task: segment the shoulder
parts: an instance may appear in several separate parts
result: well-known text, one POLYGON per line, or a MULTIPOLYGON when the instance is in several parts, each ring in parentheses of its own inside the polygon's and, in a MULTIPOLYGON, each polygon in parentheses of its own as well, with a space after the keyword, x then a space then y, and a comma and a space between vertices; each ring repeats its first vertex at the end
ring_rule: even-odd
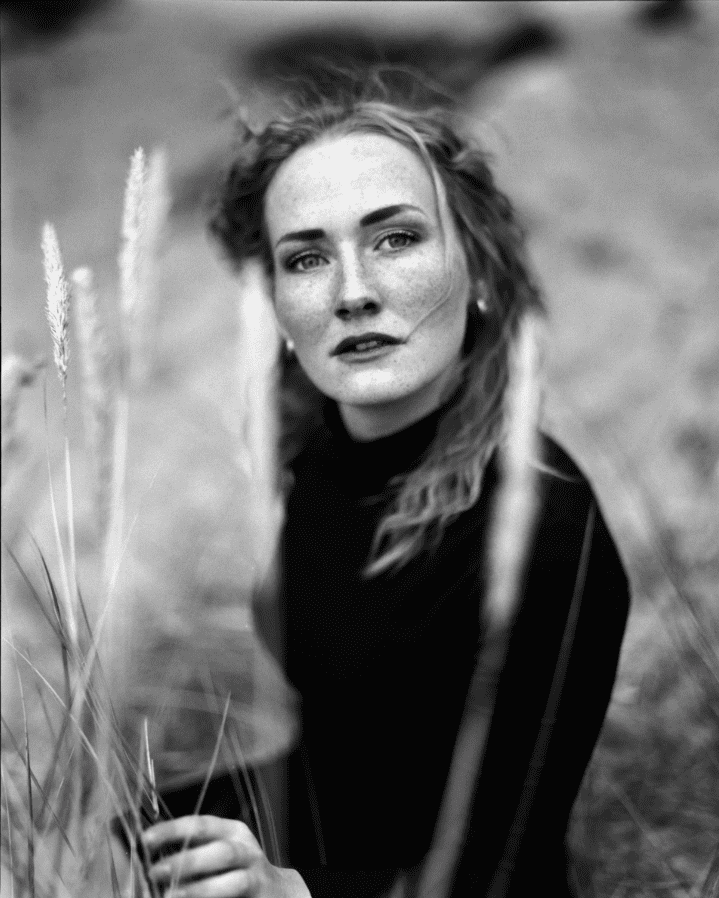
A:
POLYGON ((620 555, 607 523, 601 504, 589 479, 575 459, 555 440, 546 434, 541 434, 539 456, 537 461, 539 502, 537 526, 537 540, 543 552, 555 559, 555 565, 562 559, 572 567, 578 560, 584 547, 591 552, 592 558, 605 570, 615 572, 618 579, 626 584, 626 577, 620 555))
POLYGON ((584 553, 592 576, 615 593, 628 591, 628 580, 620 553, 608 526, 602 507, 588 478, 580 466, 561 445, 548 435, 542 433, 538 462, 539 501, 536 542, 537 548, 555 574, 564 569, 574 575, 584 553))
POLYGON ((543 432, 539 436, 539 448, 538 467, 542 476, 548 479, 574 485, 576 487, 591 490, 587 476, 567 451, 554 438, 543 432))
POLYGON ((574 520, 578 523, 583 522, 592 506, 598 506, 596 496, 588 477, 567 450, 549 435, 540 433, 539 452, 535 463, 537 472, 537 481, 540 498, 540 514, 552 520, 562 519, 568 524, 574 520))

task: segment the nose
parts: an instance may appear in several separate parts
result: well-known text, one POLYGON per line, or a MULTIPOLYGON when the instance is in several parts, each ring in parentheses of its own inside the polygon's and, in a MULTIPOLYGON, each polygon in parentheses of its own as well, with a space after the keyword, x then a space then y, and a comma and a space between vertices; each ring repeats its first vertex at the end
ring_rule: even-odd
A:
POLYGON ((372 281, 361 260, 356 253, 343 257, 340 268, 340 278, 337 290, 335 310, 335 314, 343 321, 378 313, 380 309, 379 295, 372 281))

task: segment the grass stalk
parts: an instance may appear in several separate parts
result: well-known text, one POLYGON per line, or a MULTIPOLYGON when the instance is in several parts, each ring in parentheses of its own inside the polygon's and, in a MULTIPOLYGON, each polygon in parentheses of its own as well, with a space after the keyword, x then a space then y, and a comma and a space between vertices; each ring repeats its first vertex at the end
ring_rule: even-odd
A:
MULTIPOLYGON (((74 607, 74 598, 77 588, 76 550, 74 532, 74 517, 68 436, 67 435, 67 375, 69 355, 69 332, 70 288, 65 275, 57 236, 54 228, 49 222, 43 226, 42 239, 43 263, 47 290, 46 311, 53 344, 53 356, 62 388, 65 471, 66 504, 72 582, 68 585, 68 606, 71 611, 74 607), (70 592, 69 585, 74 590, 70 592)), ((72 612, 70 625, 76 641, 77 635, 74 614, 72 612)), ((55 509, 53 502, 53 516, 55 509)))
MULTIPOLYGON (((231 695, 228 693, 224 706, 222 718, 215 742, 210 762, 199 794, 193 811, 193 815, 198 815, 203 803, 217 763, 222 742, 225 736, 225 728, 231 700, 231 695)), ((180 849, 180 854, 184 854, 189 845, 190 839, 189 833, 183 843, 180 849)), ((177 880, 174 876, 168 888, 171 892, 177 885, 177 880)))
MULTIPOLYGON (((36 677, 38 677, 58 703, 61 709, 66 713, 69 709, 63 702, 62 698, 46 677, 36 668, 22 651, 4 636, 1 638, 13 651, 20 658, 30 667, 36 677)), ((78 735, 82 743, 95 762, 98 762, 99 758, 97 753, 94 747, 85 734, 78 728, 77 721, 70 716, 70 720, 78 730, 78 735)), ((103 785, 109 790, 115 800, 116 807, 120 807, 116 793, 112 784, 105 774, 100 770, 103 785)))
POLYGON ((719 898, 719 843, 718 843, 709 864, 706 875, 700 887, 699 898, 719 898))
POLYGON ((70 457, 69 440, 67 434, 67 419, 65 413, 64 420, 64 458, 65 476, 66 504, 68 527, 68 538, 70 557, 70 581, 72 592, 72 604, 75 641, 79 638, 76 610, 78 589, 77 568, 77 557, 74 520, 74 506, 70 457))
MULTIPOLYGON (((135 767, 137 774, 135 785, 135 794, 130 804, 131 812, 136 834, 135 845, 138 855, 145 883, 152 898, 157 898, 157 888, 150 876, 150 859, 145 845, 139 835, 143 828, 142 813, 142 800, 146 777, 144 760, 146 756, 145 742, 143 733, 140 744, 139 753, 135 767)), ((149 760, 149 750, 147 756, 149 760)))
POLYGON ((448 895, 468 823, 474 786, 482 764, 494 708, 499 677, 505 660, 512 623, 518 604, 522 574, 535 514, 534 482, 540 397, 539 376, 539 320, 529 314, 521 323, 515 344, 510 379, 505 400, 505 432, 500 455, 504 472, 495 502, 488 547, 489 585, 481 613, 485 623, 483 641, 454 750, 449 773, 432 843, 420 875, 416 891, 417 898, 443 898, 448 895))
POLYGON ((511 876, 516 864, 516 857, 544 763, 559 703, 569 661, 584 591, 596 516, 596 511, 593 504, 589 509, 573 593, 544 714, 515 813, 505 845, 504 852, 488 894, 488 898, 504 898, 509 888, 511 876))
POLYGON ((167 154, 163 148, 154 148, 147 159, 142 186, 141 216, 139 222, 139 239, 140 253, 138 261, 137 298, 133 311, 132 321, 128 321, 128 335, 130 383, 141 384, 148 378, 152 368, 152 354, 157 326, 157 312, 158 272, 156 263, 170 208, 170 200, 168 187, 167 154))
POLYGON ((143 250, 141 242, 144 216, 146 167, 145 154, 143 148, 137 148, 132 156, 125 188, 122 224, 122 245, 119 258, 120 280, 120 305, 125 324, 133 322, 140 296, 141 257, 143 250))
POLYGON ((124 532, 124 505, 126 470, 128 443, 129 397, 123 387, 118 396, 116 402, 115 422, 113 444, 110 506, 111 510, 103 553, 103 564, 105 589, 108 595, 113 590, 119 571, 124 532))
MULTIPOLYGON (((43 799, 43 803, 38 814, 33 814, 35 821, 46 806, 49 813, 58 827, 62 825, 49 802, 47 786, 40 783, 35 773, 31 769, 30 773, 32 780, 43 799)), ((4 717, 1 717, 1 721, 6 730, 7 736, 12 744, 13 749, 18 757, 22 757, 23 753, 12 731, 4 717)), ((72 851, 72 847, 66 838, 67 847, 72 851)))
POLYGON ((2 784, 3 796, 5 804, 6 819, 7 821, 6 825, 7 829, 4 837, 7 841, 7 848, 9 859, 10 877, 9 881, 10 885, 10 898, 15 898, 15 864, 13 850, 13 844, 15 837, 11 815, 9 801, 5 779, 4 768, 0 768, 0 777, 2 784))
POLYGON ((145 716, 143 719, 143 744, 145 761, 150 789, 151 809, 152 813, 150 822, 154 823, 158 821, 160 816, 154 766, 150 751, 148 727, 148 720, 145 716))
POLYGON ((31 898, 35 898, 35 840, 32 785, 32 771, 29 732, 27 718, 27 713, 21 676, 16 662, 16 670, 23 716, 24 738, 25 742, 24 749, 24 760, 26 772, 27 803, 29 822, 28 837, 27 841, 28 847, 27 871, 29 891, 31 898))
MULTIPOLYGON (((193 812, 196 816, 199 812, 205 797, 216 766, 219 755, 220 748, 225 735, 225 728, 231 700, 231 696, 228 694, 224 705, 222 717, 215 742, 209 766, 199 795, 193 812)), ((188 846, 184 845, 183 850, 188 846)))
MULTIPOLYGON (((53 577, 43 553, 39 551, 49 601, 38 593, 10 551, 61 648, 63 685, 53 685, 14 641, 2 638, 13 652, 21 693, 25 741, 24 753, 8 727, 18 759, 24 760, 25 793, 18 792, 28 850, 26 878, 34 898, 37 878, 54 861, 54 873, 47 882, 37 883, 44 896, 70 893, 76 880, 85 887, 110 833, 88 827, 90 819, 109 820, 112 812, 123 822, 133 852, 130 888, 132 893, 156 894, 148 875, 148 857, 137 854, 137 839, 143 825, 128 783, 131 764, 110 696, 117 681, 103 671, 105 657, 99 643, 108 643, 111 659, 129 626, 125 609, 112 599, 134 521, 126 523, 125 491, 127 478, 129 404, 145 322, 140 319, 150 311, 147 300, 154 290, 155 270, 152 266, 169 208, 165 151, 153 152, 148 165, 141 149, 133 155, 123 209, 119 304, 124 318, 121 389, 113 390, 107 340, 101 322, 91 274, 86 268, 73 272, 87 410, 96 418, 86 427, 96 469, 95 513, 98 520, 104 602, 96 625, 91 623, 79 591, 74 496, 67 412, 70 294, 54 227, 46 223, 41 234, 48 303, 46 305, 55 363, 62 388, 65 509, 59 509, 50 455, 46 384, 43 395, 51 518, 58 558, 58 580, 53 577), (31 735, 18 661, 23 661, 33 674, 53 749, 41 782, 33 765, 31 735), (44 696, 57 703, 61 711, 61 726, 55 728, 44 696), (47 853, 39 866, 38 845, 47 853)), ((30 382, 34 370, 16 360, 3 365, 3 422, 9 424, 8 440, 3 442, 3 453, 14 438, 19 389, 30 382)), ((146 720, 139 786, 150 790, 151 815, 160 815, 146 720)), ((10 875, 13 889, 23 886, 14 842, 10 845, 10 875)), ((114 897, 123 893, 109 842, 110 886, 114 897)), ((15 823, 3 767, 4 806, 10 827, 15 823)))
POLYGON ((42 232, 42 245, 45 280, 47 289, 46 312, 53 344, 53 357, 62 388, 63 406, 67 404, 67 370, 69 354, 68 338, 69 326, 69 308, 70 290, 64 274, 63 264, 56 232, 51 223, 45 223, 42 232))
POLYGON ((241 276, 238 307, 239 327, 237 351, 239 362, 237 367, 239 378, 238 391, 239 405, 237 417, 238 425, 233 427, 238 438, 238 462, 247 477, 253 500, 247 504, 255 516, 253 531, 255 537, 251 552, 258 584, 267 580, 276 549, 283 512, 278 490, 276 449, 277 445, 276 397, 280 340, 266 276, 260 263, 254 260, 245 264, 241 276))
POLYGON ((106 834, 107 838, 108 857, 110 872, 112 894, 112 898, 121 898, 122 892, 120 885, 113 851, 109 833, 106 834))
POLYGON ((85 426, 93 466, 94 480, 94 511, 101 545, 106 537, 111 502, 113 429, 116 398, 114 394, 108 336, 100 312, 99 301, 90 269, 80 268, 73 271, 71 278, 81 354, 85 426))
POLYGON ((68 630, 68 638, 73 656, 77 653, 77 629, 71 595, 70 584, 60 532, 50 460, 49 441, 46 396, 46 391, 44 390, 43 398, 46 440, 46 455, 52 522, 58 556, 58 562, 63 590, 62 591, 66 625, 68 630))

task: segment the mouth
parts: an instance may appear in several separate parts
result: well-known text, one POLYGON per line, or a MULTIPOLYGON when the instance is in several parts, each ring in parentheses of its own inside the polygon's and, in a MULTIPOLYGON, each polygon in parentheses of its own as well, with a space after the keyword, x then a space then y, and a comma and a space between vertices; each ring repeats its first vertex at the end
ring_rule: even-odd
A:
POLYGON ((352 337, 345 338, 334 348, 331 354, 333 356, 340 356, 348 354, 357 355, 361 355, 365 353, 371 353, 389 346, 400 345, 403 341, 400 339, 386 334, 371 332, 352 337))

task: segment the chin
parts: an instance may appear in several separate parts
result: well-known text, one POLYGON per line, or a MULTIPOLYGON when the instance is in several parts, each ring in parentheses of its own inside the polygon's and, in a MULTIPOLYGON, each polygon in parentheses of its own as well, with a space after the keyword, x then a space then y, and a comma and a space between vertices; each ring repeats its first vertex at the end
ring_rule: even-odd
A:
POLYGON ((377 407, 404 401, 414 394, 412 392, 408 393, 385 390, 386 391, 378 390, 374 391, 336 391, 330 397, 340 404, 359 407, 364 406, 370 407, 377 406, 377 407))
POLYGON ((383 382, 344 384, 334 384, 325 392, 338 403, 356 406, 380 406, 408 401, 422 393, 427 385, 423 383, 415 383, 403 381, 395 377, 383 382))

